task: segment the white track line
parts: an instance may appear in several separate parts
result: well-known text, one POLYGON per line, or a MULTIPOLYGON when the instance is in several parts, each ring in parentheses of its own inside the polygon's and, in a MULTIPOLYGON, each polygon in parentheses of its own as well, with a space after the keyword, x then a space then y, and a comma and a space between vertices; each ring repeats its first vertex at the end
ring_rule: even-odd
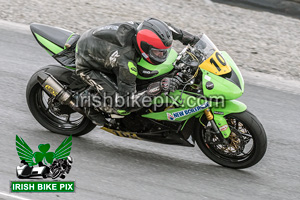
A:
POLYGON ((21 200, 32 200, 30 199, 25 198, 10 194, 2 192, 0 192, 0 196, 1 195, 13 198, 21 200))
POLYGON ((31 34, 30 27, 29 29, 29 24, 24 24, 13 22, 2 20, 0 18, 0 26, 3 27, 7 28, 7 29, 16 31, 21 33, 30 34, 31 34))

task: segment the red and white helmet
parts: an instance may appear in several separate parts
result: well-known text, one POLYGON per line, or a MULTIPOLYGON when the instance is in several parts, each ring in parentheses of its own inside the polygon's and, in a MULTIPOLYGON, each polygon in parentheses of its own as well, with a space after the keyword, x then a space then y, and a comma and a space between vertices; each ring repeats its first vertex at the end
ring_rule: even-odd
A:
POLYGON ((153 18, 149 18, 140 24, 137 29, 136 39, 136 43, 137 49, 141 56, 147 61, 151 64, 156 65, 160 64, 165 62, 171 49, 172 44, 173 40, 172 33, 168 27, 165 23, 159 20, 153 18))

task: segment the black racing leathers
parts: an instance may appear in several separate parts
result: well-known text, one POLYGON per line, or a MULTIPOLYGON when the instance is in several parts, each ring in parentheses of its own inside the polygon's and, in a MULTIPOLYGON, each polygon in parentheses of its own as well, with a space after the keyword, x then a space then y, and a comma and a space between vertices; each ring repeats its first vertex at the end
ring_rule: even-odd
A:
MULTIPOLYGON (((113 95, 117 93, 122 96, 125 96, 129 94, 136 93, 137 62, 140 58, 134 46, 134 37, 137 31, 137 27, 140 23, 132 22, 128 22, 124 23, 118 23, 91 29, 83 33, 77 44, 76 51, 76 73, 86 82, 97 90, 100 94, 113 95)), ((198 39, 194 36, 167 23, 173 34, 173 39, 181 41, 184 44, 192 44, 196 43, 198 39)), ((141 92, 138 98, 142 96, 149 95, 147 92, 141 92)))

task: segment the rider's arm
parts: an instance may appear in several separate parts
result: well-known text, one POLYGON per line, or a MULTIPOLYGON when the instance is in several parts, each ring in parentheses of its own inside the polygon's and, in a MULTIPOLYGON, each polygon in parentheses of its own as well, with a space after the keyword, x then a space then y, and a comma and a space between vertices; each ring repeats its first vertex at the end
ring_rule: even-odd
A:
MULTIPOLYGON (((143 107, 150 103, 155 96, 159 95, 163 92, 170 91, 175 91, 178 86, 181 79, 175 78, 165 78, 161 81, 151 83, 148 87, 141 91, 136 91, 136 77, 138 73, 137 68, 137 63, 132 60, 128 58, 131 52, 123 53, 123 56, 118 57, 118 66, 114 68, 114 72, 117 76, 118 88, 118 94, 126 101, 117 101, 118 106, 114 107, 120 110, 125 110, 128 112, 132 112, 138 110, 143 107), (126 105, 119 105, 123 102, 126 105)), ((120 100, 122 99, 117 99, 120 100)))
POLYGON ((136 63, 130 59, 128 59, 123 53, 118 59, 118 66, 113 68, 114 73, 116 74, 118 87, 118 93, 122 96, 126 96, 132 94, 136 91, 136 80, 137 72, 136 63))
POLYGON ((193 45, 197 43, 199 39, 199 37, 191 34, 185 31, 175 27, 171 24, 167 22, 166 23, 172 32, 173 39, 176 40, 180 41, 182 44, 186 45, 188 44, 193 45))

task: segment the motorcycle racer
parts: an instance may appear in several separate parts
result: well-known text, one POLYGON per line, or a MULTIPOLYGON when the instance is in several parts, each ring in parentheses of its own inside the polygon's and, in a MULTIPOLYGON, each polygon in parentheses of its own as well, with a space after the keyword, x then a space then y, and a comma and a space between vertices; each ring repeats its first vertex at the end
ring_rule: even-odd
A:
MULTIPOLYGON (((140 91, 136 91, 136 77, 141 70, 137 63, 142 58, 153 65, 158 65, 165 62, 171 49, 173 40, 178 40, 185 45, 189 44, 194 45, 200 38, 187 32, 177 28, 168 23, 153 18, 149 18, 141 23, 134 22, 118 23, 113 24, 88 30, 81 36, 77 44, 76 51, 76 73, 97 92, 101 96, 105 95, 112 96, 117 94, 123 97, 132 95, 130 99, 140 102, 145 96, 152 97, 158 95, 163 92, 176 90, 181 81, 180 75, 172 78, 163 78, 163 80, 150 84, 146 90, 140 91)), ((92 107, 86 107, 85 111, 88 117, 96 124, 103 125, 103 116, 92 107)), ((117 109, 113 112, 121 114, 139 109, 137 106, 132 107, 124 106, 120 107, 114 106, 117 109)), ((85 92, 78 96, 79 99, 83 98, 85 92)))

